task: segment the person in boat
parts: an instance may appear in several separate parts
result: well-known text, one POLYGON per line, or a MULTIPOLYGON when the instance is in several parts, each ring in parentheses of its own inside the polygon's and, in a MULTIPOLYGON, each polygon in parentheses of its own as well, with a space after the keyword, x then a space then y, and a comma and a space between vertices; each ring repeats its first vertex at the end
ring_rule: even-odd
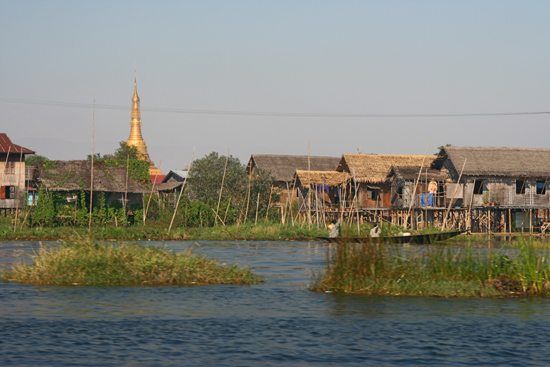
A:
POLYGON ((375 222, 373 227, 370 232, 370 237, 374 237, 375 238, 380 237, 381 233, 381 230, 379 226, 378 227, 378 222, 375 222))
POLYGON ((339 236, 340 219, 339 217, 338 221, 334 220, 332 222, 328 227, 329 231, 329 238, 335 238, 339 236))

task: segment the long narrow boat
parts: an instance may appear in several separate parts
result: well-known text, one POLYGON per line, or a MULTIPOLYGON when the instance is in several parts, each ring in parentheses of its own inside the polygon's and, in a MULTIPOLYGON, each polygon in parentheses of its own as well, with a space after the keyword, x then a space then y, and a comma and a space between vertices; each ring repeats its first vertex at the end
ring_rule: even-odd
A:
POLYGON ((446 240, 450 238, 461 234, 464 231, 446 231, 448 232, 443 232, 427 234, 416 234, 396 236, 370 237, 337 237, 333 238, 329 237, 316 237, 320 240, 335 243, 394 243, 429 244, 446 240))

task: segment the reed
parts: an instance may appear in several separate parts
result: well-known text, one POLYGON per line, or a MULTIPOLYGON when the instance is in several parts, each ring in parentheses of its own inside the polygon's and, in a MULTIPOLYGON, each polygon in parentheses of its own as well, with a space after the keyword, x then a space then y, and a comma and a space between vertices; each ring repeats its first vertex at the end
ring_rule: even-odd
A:
POLYGON ((500 249, 496 251, 469 245, 459 248, 448 246, 402 247, 385 244, 360 245, 347 243, 338 245, 328 252, 325 273, 315 275, 312 290, 319 291, 358 293, 377 295, 416 295, 450 297, 464 296, 471 297, 532 295, 550 295, 550 264, 548 263, 549 251, 539 249, 537 243, 521 239, 515 247, 500 249))
POLYGON ((236 266, 222 266, 215 260, 202 256, 192 255, 190 250, 186 253, 177 253, 156 247, 142 246, 132 243, 111 244, 98 242, 88 237, 52 246, 41 246, 31 264, 21 263, 1 274, 1 280, 38 285, 83 285, 92 286, 135 285, 185 285, 230 284, 246 285, 259 283, 264 281, 252 273, 250 269, 236 266))

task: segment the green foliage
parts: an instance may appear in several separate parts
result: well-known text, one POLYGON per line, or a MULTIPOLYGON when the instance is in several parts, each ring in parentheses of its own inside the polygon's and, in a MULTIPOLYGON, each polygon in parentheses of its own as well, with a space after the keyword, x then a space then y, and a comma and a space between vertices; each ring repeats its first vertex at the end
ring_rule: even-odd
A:
MULTIPOLYGON (((213 152, 203 158, 195 161, 189 172, 188 185, 188 194, 191 200, 204 203, 214 211, 218 211, 218 201, 219 203, 219 217, 213 221, 219 223, 220 219, 226 224, 246 221, 243 215, 248 214, 248 219, 256 218, 256 208, 258 207, 258 217, 265 217, 269 203, 276 202, 280 196, 279 192, 271 189, 273 182, 273 178, 268 172, 257 170, 251 177, 246 174, 245 166, 240 163, 239 159, 231 156, 219 156, 217 152, 213 152)), ((197 223, 195 213, 190 213, 192 218, 191 222, 197 223)), ((196 207, 190 210, 198 211, 196 207)), ((205 214, 201 208, 200 213, 205 214)))
MULTIPOLYGON (((113 154, 106 154, 102 156, 100 153, 94 153, 94 160, 109 160, 122 161, 126 162, 128 160, 139 160, 141 159, 138 148, 135 146, 129 145, 124 141, 120 141, 118 147, 113 154)), ((91 155, 87 155, 87 160, 91 160, 91 155)))
POLYGON ((28 166, 35 166, 39 161, 46 162, 50 160, 46 157, 41 155, 30 155, 25 157, 25 165, 28 166))
POLYGON ((38 195, 38 199, 37 204, 32 217, 33 222, 39 225, 44 226, 52 226, 55 224, 57 216, 57 208, 61 200, 58 194, 54 192, 48 192, 43 188, 39 188, 38 195))

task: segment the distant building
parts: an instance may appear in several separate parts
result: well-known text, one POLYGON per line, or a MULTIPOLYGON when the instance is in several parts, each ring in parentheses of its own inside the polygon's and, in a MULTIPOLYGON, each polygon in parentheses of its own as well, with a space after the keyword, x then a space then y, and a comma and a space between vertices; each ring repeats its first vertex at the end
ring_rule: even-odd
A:
POLYGON ((269 172, 275 180, 273 186, 281 191, 280 203, 286 203, 290 200, 298 200, 298 188, 295 181, 295 175, 297 170, 314 171, 334 171, 338 165, 340 158, 336 157, 305 156, 285 155, 258 155, 256 154, 251 156, 247 165, 246 170, 247 174, 253 174, 255 170, 263 170, 269 172))
POLYGON ((12 143, 6 133, 0 133, 0 210, 15 209, 20 205, 17 204, 24 200, 25 184, 27 180, 26 175, 25 156, 29 154, 34 154, 36 152, 12 143))
POLYGON ((137 92, 137 81, 135 80, 134 94, 132 98, 131 128, 130 136, 126 142, 128 146, 135 146, 138 150, 141 157, 149 162, 149 171, 151 176, 157 175, 161 175, 162 173, 160 169, 156 168, 154 164, 150 158, 147 151, 147 147, 145 141, 142 136, 141 129, 140 99, 137 92))

